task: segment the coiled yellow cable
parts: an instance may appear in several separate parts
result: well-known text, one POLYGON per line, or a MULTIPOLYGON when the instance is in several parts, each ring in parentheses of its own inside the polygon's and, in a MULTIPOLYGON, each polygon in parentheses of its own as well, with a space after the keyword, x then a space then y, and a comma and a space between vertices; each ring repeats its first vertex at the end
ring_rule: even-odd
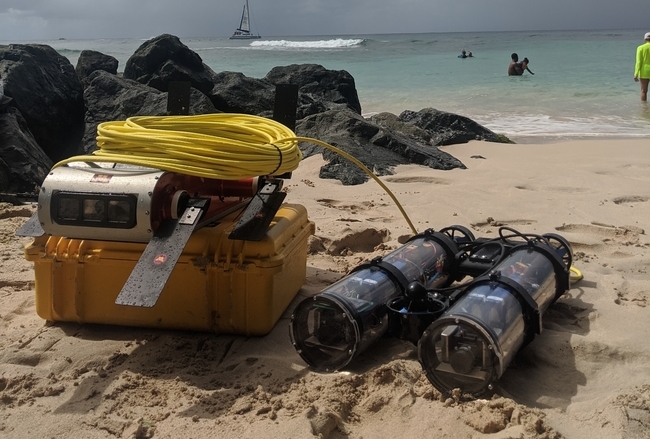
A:
POLYGON ((127 164, 141 166, 213 179, 237 180, 257 176, 281 175, 295 170, 303 158, 298 145, 299 141, 314 143, 338 154, 353 162, 378 183, 396 204, 414 234, 418 234, 416 229, 396 197, 383 182, 358 160, 346 152, 319 140, 305 137, 296 137, 294 132, 282 124, 270 119, 246 114, 217 113, 204 115, 178 116, 141 116, 129 118, 125 121, 106 122, 99 124, 97 139, 98 150, 87 156, 73 156, 57 163, 54 167, 74 162, 97 162, 127 164))
POLYGON ((269 119, 249 115, 221 113, 217 114, 182 116, 148 116, 132 117, 124 121, 103 122, 98 127, 97 143, 98 149, 89 156, 74 156, 57 163, 55 167, 73 162, 88 161, 126 164, 142 166, 208 178, 234 180, 263 175, 280 175, 296 169, 302 158, 294 133, 284 125, 269 119))

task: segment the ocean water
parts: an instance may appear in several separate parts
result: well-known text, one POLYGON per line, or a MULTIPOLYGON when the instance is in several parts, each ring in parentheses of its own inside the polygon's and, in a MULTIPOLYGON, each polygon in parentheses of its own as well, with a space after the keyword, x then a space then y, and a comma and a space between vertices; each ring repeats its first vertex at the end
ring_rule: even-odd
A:
MULTIPOLYGON (((237 41, 221 38, 181 38, 182 42, 200 55, 205 63, 215 71, 236 71, 255 78, 263 78, 272 67, 292 64, 315 63, 334 70, 346 70, 354 77, 364 116, 385 111, 398 114, 404 110, 418 110, 429 107, 470 117, 493 131, 509 136, 517 142, 546 142, 568 139, 599 137, 650 137, 650 106, 639 101, 639 84, 632 80, 636 48, 642 41, 644 30, 611 31, 488 32, 288 37, 264 37, 260 40, 237 41), (520 59, 528 56, 534 76, 527 73, 520 77, 508 77, 506 72, 511 52, 518 52, 520 59), (474 58, 461 59, 457 57, 462 49, 473 52, 474 58)), ((126 61, 145 40, 115 39, 111 40, 69 40, 39 41, 56 49, 75 65, 82 50, 96 50, 115 57, 119 62, 118 70, 123 71, 126 61)))

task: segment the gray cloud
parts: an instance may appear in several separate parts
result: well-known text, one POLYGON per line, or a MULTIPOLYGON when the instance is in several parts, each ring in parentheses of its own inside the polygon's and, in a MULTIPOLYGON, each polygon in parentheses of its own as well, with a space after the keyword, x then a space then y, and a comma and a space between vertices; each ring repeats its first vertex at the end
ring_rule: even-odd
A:
MULTIPOLYGON (((646 28, 650 9, 646 0, 366 0, 249 0, 251 4, 253 29, 264 36, 395 33, 536 30, 646 28)), ((244 0, 138 0, 115 0, 107 1, 83 0, 2 0, 0 4, 0 42, 65 38, 74 39, 117 38, 149 38, 166 32, 182 37, 228 37, 238 23, 244 0)))

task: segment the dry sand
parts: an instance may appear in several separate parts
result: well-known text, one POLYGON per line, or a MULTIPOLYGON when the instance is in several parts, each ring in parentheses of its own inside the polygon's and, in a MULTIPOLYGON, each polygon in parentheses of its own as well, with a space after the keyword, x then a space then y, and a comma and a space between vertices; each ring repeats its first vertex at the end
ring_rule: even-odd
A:
POLYGON ((287 184, 288 202, 304 204, 318 229, 310 241, 307 283, 267 337, 250 337, 70 323, 45 322, 35 314, 33 269, 21 250, 30 239, 13 237, 16 229, 32 214, 32 207, 1 205, 0 211, 0 438, 396 438, 650 438, 650 237, 650 143, 649 139, 581 141, 540 145, 510 145, 475 142, 443 148, 467 164, 468 170, 439 171, 413 165, 399 167, 395 175, 382 178, 397 196, 419 231, 459 224, 470 228, 476 236, 495 236, 499 225, 508 225, 526 233, 559 233, 573 244, 576 266, 585 277, 545 313, 543 333, 522 351, 501 378, 491 399, 442 398, 424 376, 413 344, 387 337, 354 360, 344 373, 318 374, 307 368, 290 343, 288 326, 291 309, 303 298, 315 294, 362 262, 401 246, 399 239, 411 232, 395 205, 374 181, 347 188, 338 182, 318 179, 321 156, 306 158, 287 184))

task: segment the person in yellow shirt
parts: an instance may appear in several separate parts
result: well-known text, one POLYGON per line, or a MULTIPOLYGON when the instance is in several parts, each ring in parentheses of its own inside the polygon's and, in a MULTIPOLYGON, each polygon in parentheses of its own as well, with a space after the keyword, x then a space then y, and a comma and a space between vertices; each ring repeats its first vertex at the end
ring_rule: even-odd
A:
POLYGON ((648 87, 650 80, 650 32, 647 32, 644 36, 644 44, 638 46, 636 54, 636 61, 634 75, 634 80, 641 83, 641 100, 645 102, 647 101, 648 87))

